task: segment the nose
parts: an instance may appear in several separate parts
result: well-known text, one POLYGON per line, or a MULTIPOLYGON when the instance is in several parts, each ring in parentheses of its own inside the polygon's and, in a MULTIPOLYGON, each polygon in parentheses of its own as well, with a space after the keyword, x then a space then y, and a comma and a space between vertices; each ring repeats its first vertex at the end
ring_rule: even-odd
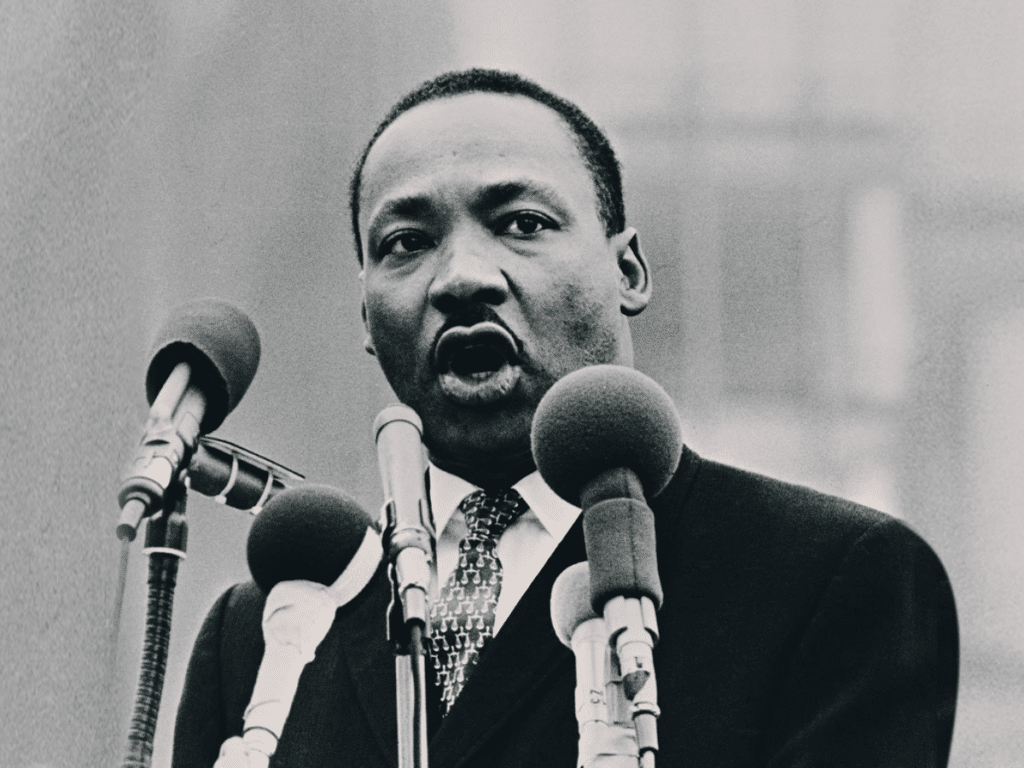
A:
POLYGON ((473 304, 484 303, 497 306, 503 303, 509 296, 509 287, 507 279, 496 258, 480 239, 467 234, 452 237, 440 264, 439 270, 430 287, 428 295, 431 304, 442 313, 450 313, 473 304))

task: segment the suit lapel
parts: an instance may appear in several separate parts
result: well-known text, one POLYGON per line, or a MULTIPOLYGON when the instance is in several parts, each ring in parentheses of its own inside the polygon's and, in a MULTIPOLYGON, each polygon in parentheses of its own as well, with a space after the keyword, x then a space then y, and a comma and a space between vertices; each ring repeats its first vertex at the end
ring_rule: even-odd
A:
POLYGON ((395 664, 394 657, 386 640, 386 620, 391 591, 386 564, 379 569, 368 587, 361 597, 345 608, 352 608, 339 617, 338 635, 340 648, 352 676, 357 699, 384 754, 392 766, 397 764, 397 741, 395 664))
POLYGON ((555 579, 568 566, 585 559, 581 517, 575 523, 526 592, 486 652, 430 744, 431 765, 440 768, 455 768, 465 762, 529 700, 534 692, 545 687, 548 680, 565 666, 573 663, 572 653, 560 643, 553 631, 550 615, 550 592, 555 579))

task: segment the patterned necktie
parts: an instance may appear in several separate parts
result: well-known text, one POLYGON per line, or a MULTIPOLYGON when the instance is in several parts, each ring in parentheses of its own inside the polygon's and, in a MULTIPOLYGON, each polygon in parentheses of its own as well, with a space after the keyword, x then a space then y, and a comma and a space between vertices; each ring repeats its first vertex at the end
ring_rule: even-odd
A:
POLYGON ((447 714, 475 666, 486 643, 493 635, 496 607, 501 587, 502 566, 495 552, 497 541, 508 526, 529 508, 517 491, 509 489, 495 492, 475 491, 463 500, 459 508, 464 514, 468 530, 466 538, 460 543, 457 567, 448 578, 431 610, 432 632, 430 640, 437 684, 441 689, 442 714, 447 714))

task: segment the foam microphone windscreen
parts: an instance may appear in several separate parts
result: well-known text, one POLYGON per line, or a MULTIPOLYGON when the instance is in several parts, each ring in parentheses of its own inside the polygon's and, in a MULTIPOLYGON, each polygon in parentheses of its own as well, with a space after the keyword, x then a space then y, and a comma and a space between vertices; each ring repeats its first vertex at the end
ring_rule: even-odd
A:
POLYGON ((661 608, 664 596, 658 570, 654 514, 645 502, 629 498, 604 500, 585 511, 583 522, 585 543, 588 558, 592 566, 590 575, 591 597, 595 609, 603 611, 605 603, 611 598, 619 595, 631 598, 649 597, 657 610, 661 608))
POLYGON ((553 627, 560 641, 567 647, 572 647, 572 636, 577 627, 585 621, 599 617, 592 607, 591 596, 590 571, 588 563, 584 561, 566 568, 556 579, 552 588, 550 609, 553 627))
POLYGON ((205 395, 206 407, 201 427, 203 434, 216 429, 237 405, 250 385, 259 363, 261 350, 259 335, 252 321, 241 310, 221 300, 207 298, 188 302, 175 309, 158 331, 151 352, 151 360, 146 377, 147 400, 152 404, 171 372, 178 363, 185 362, 191 366, 190 383, 196 385, 205 395))
POLYGON ((557 494, 572 504, 580 506, 580 489, 604 471, 627 467, 637 474, 649 499, 663 491, 678 466, 682 447, 682 433, 675 405, 661 386, 640 372, 623 366, 599 365, 580 369, 559 380, 542 399, 534 416, 531 439, 534 458, 542 477, 557 494))
POLYGON ((271 499, 252 523, 248 539, 247 556, 250 571, 256 583, 266 593, 281 581, 306 580, 328 585, 333 584, 352 561, 363 542, 369 528, 376 530, 376 522, 357 501, 342 491, 326 485, 308 484, 283 491, 271 499))

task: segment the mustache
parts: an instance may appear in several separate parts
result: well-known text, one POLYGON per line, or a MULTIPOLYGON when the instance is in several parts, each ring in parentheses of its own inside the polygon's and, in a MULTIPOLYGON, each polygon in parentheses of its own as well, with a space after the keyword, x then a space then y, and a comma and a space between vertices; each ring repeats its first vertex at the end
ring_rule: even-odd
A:
POLYGON ((433 349, 436 349, 440 338, 449 330, 456 327, 469 327, 484 322, 492 322, 505 330, 514 341, 516 355, 521 358, 523 354, 523 344, 519 337, 497 313, 490 305, 478 303, 470 305, 450 313, 436 334, 433 343, 433 349))

